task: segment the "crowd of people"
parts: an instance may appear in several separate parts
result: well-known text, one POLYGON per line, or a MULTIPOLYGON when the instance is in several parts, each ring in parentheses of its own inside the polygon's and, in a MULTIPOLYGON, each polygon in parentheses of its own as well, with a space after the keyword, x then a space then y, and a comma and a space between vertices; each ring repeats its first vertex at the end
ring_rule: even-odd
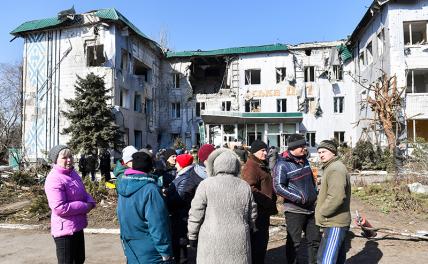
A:
MULTIPOLYGON (((166 149, 154 156, 149 148, 138 150, 132 146, 125 147, 122 152, 122 158, 117 161, 113 173, 116 177, 116 186, 118 197, 117 212, 123 249, 128 263, 194 263, 255 263, 264 263, 269 239, 270 216, 277 214, 277 197, 283 197, 287 229, 285 257, 288 263, 298 263, 303 232, 307 241, 307 255, 309 263, 344 263, 346 258, 344 240, 351 221, 350 210, 350 183, 346 168, 337 156, 337 146, 334 141, 324 140, 317 147, 323 171, 320 186, 316 181, 307 157, 307 144, 303 135, 295 134, 287 138, 287 151, 281 153, 274 147, 269 147, 262 140, 255 140, 247 150, 241 146, 217 148, 210 144, 204 144, 196 151, 187 152, 182 150, 166 149)), ((85 255, 83 230, 87 225, 87 213, 95 207, 95 200, 86 192, 80 176, 75 172, 72 152, 67 146, 57 145, 48 153, 54 167, 46 179, 45 189, 52 213, 51 222, 51 232, 55 242, 58 263, 84 263, 85 255)))

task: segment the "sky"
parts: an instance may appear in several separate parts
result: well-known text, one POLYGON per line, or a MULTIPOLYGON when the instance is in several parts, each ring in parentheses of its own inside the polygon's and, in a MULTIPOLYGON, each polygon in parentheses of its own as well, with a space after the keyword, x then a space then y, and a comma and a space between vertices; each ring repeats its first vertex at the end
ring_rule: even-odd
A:
POLYGON ((107 8, 115 8, 126 17, 143 32, 153 40, 159 41, 161 32, 167 36, 168 46, 172 51, 197 50, 208 50, 235 47, 274 44, 274 43, 295 44, 316 41, 327 41, 344 39, 351 34, 371 4, 372 0, 262 0, 150 0, 31 0, 13 0, 2 2, 2 21, 0 25, 0 63, 15 63, 22 60, 23 44, 22 37, 10 42, 14 37, 8 33, 24 22, 45 18, 55 17, 59 11, 74 7, 77 13, 82 13, 92 10, 107 8))

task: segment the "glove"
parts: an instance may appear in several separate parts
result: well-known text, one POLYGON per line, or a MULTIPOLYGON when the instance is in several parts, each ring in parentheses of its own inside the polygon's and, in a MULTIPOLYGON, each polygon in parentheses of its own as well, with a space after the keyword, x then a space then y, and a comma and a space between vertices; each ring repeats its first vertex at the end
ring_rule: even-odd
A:
POLYGON ((191 248, 195 248, 196 249, 197 248, 198 240, 189 240, 189 245, 191 248))

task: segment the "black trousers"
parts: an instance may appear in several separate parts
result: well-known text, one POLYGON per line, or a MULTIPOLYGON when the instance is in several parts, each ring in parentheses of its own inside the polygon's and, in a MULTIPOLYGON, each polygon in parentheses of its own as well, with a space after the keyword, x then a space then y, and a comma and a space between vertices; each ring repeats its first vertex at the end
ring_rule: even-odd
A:
POLYGON ((58 262, 58 264, 80 264, 84 263, 85 259, 85 250, 84 235, 83 230, 70 235, 59 237, 54 238, 56 246, 56 251, 58 262))
POLYGON ((256 225, 257 231, 251 233, 251 242, 252 264, 264 264, 265 257, 268 243, 269 239, 269 234, 270 216, 267 214, 260 214, 256 219, 256 225))
POLYGON ((315 218, 314 214, 304 214, 288 212, 285 212, 285 216, 287 227, 286 253, 287 263, 290 264, 294 264, 299 263, 297 254, 298 254, 301 245, 302 237, 302 231, 306 232, 305 233, 306 239, 308 242, 307 249, 308 247, 308 263, 313 264, 317 263, 317 253, 319 246, 321 238, 321 234, 319 229, 315 223, 315 218))

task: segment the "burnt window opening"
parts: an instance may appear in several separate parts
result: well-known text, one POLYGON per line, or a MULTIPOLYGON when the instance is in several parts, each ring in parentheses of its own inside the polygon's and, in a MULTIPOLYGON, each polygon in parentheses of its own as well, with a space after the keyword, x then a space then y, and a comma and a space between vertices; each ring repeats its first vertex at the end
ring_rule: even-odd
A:
POLYGON ((190 70, 189 81, 192 87, 194 94, 211 94, 218 93, 222 89, 228 88, 227 80, 226 63, 224 58, 220 57, 200 57, 192 59, 192 63, 190 66, 190 70))
POLYGON ((306 132, 306 140, 309 147, 315 147, 316 145, 316 132, 306 132))
POLYGON ((221 110, 224 111, 231 111, 231 101, 224 101, 222 102, 222 106, 221 110))
POLYGON ((102 66, 105 62, 106 60, 104 54, 104 49, 103 45, 90 45, 92 46, 87 46, 86 50, 87 58, 87 66, 92 67, 98 66, 102 66))
POLYGON ((315 67, 313 66, 308 66, 304 67, 304 81, 307 82, 314 82, 315 80, 315 67))
POLYGON ((407 74, 407 87, 406 92, 409 93, 428 93, 428 69, 413 69, 415 70, 410 70, 407 74))
POLYGON ((334 134, 334 138, 339 145, 343 145, 341 144, 345 143, 345 132, 343 131, 335 131, 334 134))
POLYGON ((133 64, 133 71, 134 75, 140 76, 143 78, 145 82, 149 82, 151 69, 139 60, 135 58, 134 57, 133 64))
POLYGON ((120 66, 122 70, 123 73, 127 73, 128 71, 129 54, 127 50, 122 49, 121 52, 121 62, 120 66))
POLYGON ((334 113, 343 113, 344 111, 344 97, 342 96, 340 97, 334 97, 334 113))
POLYGON ((336 80, 338 81, 343 79, 343 66, 341 65, 333 65, 333 74, 332 79, 336 80))
POLYGON ((175 119, 176 119, 180 118, 181 114, 180 107, 180 103, 176 102, 178 103, 171 103, 171 117, 175 119))
POLYGON ((199 117, 201 116, 201 111, 204 111, 205 109, 205 102, 197 102, 196 105, 196 116, 199 117))
POLYGON ((144 113, 147 115, 151 115, 153 112, 153 100, 151 99, 146 98, 145 101, 144 109, 144 113))
POLYGON ((419 45, 426 44, 427 42, 427 23, 428 21, 414 21, 410 22, 404 22, 403 25, 404 41, 404 45, 419 45))
POLYGON ((245 102, 245 112, 261 112, 261 100, 259 99, 253 99, 245 102))
POLYGON ((178 73, 174 73, 173 76, 173 87, 176 88, 180 88, 180 74, 178 73))
POLYGON ((372 42, 370 42, 367 44, 366 51, 366 55, 367 65, 370 65, 373 61, 373 55, 372 42))
POLYGON ((245 70, 245 85, 256 84, 261 84, 261 70, 259 69, 248 69, 250 70, 245 70))
POLYGON ((287 112, 287 99, 277 99, 277 112, 287 112))
POLYGON ((279 67, 281 68, 276 68, 276 83, 280 83, 285 81, 286 79, 286 68, 284 67, 279 67))
POLYGON ((142 102, 141 98, 142 98, 140 94, 139 93, 135 93, 134 98, 134 111, 140 113, 142 113, 142 102))
POLYGON ((307 56, 311 56, 312 50, 313 49, 305 49, 305 55, 307 56))

